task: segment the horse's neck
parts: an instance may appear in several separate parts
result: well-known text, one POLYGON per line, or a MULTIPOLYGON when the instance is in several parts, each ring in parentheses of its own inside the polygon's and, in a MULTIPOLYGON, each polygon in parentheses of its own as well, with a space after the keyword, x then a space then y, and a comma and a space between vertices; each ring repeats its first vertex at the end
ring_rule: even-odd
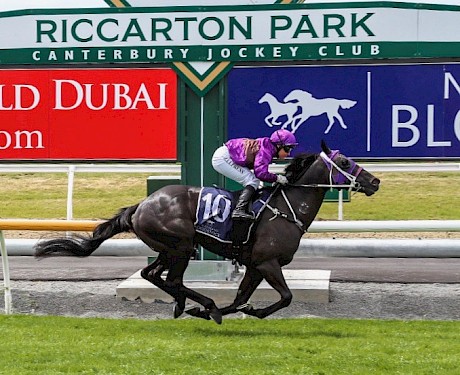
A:
POLYGON ((291 187, 286 191, 286 195, 298 217, 307 225, 307 229, 316 216, 322 204, 326 193, 326 189, 319 187, 314 187, 314 185, 323 184, 327 184, 327 176, 325 176, 326 171, 321 168, 320 170, 312 167, 293 185, 306 185, 310 187, 291 187))
POLYGON ((271 94, 267 94, 266 97, 267 101, 270 103, 277 103, 277 102, 276 98, 272 95, 271 94))
POLYGON ((326 166, 321 158, 317 158, 316 160, 299 179, 295 184, 302 185, 315 185, 320 184, 324 185, 329 183, 329 172, 326 166))

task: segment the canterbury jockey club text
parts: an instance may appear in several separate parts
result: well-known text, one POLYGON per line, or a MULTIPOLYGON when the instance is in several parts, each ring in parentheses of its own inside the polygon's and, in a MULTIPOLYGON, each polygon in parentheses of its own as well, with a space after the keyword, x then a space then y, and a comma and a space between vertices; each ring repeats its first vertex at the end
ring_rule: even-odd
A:
POLYGON ((202 61, 236 60, 293 59, 300 59, 306 56, 329 57, 356 57, 360 56, 375 57, 380 54, 380 48, 378 44, 353 44, 351 45, 323 45, 289 46, 285 45, 260 47, 256 46, 238 47, 231 47, 193 48, 147 48, 143 49, 133 48, 124 50, 116 48, 70 49, 63 49, 37 50, 32 52, 32 59, 38 62, 42 61, 53 62, 98 61, 185 61, 193 60, 202 61))

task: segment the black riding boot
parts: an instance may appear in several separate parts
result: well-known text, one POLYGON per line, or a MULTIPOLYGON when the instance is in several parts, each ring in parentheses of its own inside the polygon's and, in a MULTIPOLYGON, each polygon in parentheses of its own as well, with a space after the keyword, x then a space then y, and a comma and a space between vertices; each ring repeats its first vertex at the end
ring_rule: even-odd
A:
POLYGON ((246 186, 239 197, 238 201, 234 210, 232 214, 232 219, 237 220, 251 220, 254 218, 252 214, 248 212, 248 207, 250 204, 252 197, 256 190, 253 186, 246 186))

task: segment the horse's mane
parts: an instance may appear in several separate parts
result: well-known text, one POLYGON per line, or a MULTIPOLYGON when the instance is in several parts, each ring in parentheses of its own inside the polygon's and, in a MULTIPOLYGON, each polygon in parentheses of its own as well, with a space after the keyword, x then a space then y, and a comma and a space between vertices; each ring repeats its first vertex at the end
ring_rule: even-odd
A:
POLYGON ((296 181, 313 163, 317 158, 318 154, 308 153, 303 153, 298 155, 297 155, 285 169, 285 174, 289 182, 292 183, 296 181))

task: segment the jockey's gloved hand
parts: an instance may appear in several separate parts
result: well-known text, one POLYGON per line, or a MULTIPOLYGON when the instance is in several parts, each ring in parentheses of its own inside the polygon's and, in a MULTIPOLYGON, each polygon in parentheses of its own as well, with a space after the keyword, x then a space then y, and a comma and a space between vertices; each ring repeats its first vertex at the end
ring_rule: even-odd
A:
POLYGON ((277 175, 277 179, 276 182, 282 185, 286 185, 288 183, 288 179, 283 175, 277 175))

